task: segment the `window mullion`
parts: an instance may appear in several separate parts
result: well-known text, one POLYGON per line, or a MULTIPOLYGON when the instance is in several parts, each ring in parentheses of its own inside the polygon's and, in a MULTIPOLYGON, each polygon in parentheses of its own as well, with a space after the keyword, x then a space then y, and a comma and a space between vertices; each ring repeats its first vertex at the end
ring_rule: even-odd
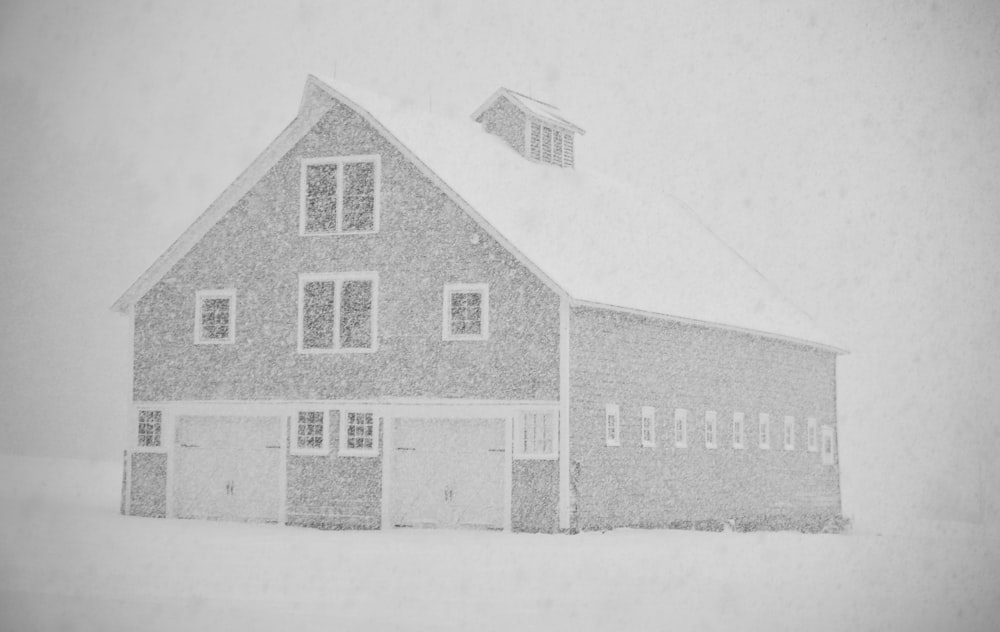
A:
POLYGON ((343 232, 343 207, 344 185, 344 163, 338 161, 336 175, 337 182, 336 191, 336 221, 335 232, 343 232))
POLYGON ((342 345, 341 337, 342 287, 344 282, 340 279, 333 281, 334 285, 334 325, 333 349, 340 349, 342 345))

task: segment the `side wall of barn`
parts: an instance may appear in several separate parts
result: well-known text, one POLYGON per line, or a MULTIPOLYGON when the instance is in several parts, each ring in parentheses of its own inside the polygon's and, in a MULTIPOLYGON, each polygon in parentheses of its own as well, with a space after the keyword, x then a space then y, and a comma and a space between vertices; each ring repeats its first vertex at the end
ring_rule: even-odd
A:
POLYGON ((823 425, 836 429, 835 380, 835 353, 746 333, 578 306, 572 310, 570 360, 571 478, 574 500, 573 527, 581 530, 621 527, 659 527, 728 521, 751 526, 772 523, 811 526, 841 515, 838 463, 825 464, 821 452, 807 449, 808 419, 815 419, 818 442, 823 425), (620 418, 619 446, 608 446, 605 414, 609 404, 618 406, 620 418), (654 408, 654 445, 643 445, 641 407, 654 408), (686 447, 678 447, 675 435, 676 410, 687 411, 686 447), (762 413, 770 418, 769 448, 759 447, 759 420, 762 413), (706 443, 706 412, 716 413, 715 448, 706 443), (743 448, 734 448, 734 412, 743 414, 743 448), (784 447, 784 418, 793 418, 794 438, 792 450, 784 447))

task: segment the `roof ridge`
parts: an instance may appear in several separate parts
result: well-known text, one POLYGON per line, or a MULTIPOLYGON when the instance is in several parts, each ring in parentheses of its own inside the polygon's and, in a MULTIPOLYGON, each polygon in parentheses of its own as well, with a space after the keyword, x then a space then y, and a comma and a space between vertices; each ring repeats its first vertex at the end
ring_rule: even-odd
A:
POLYGON ((558 106, 525 94, 521 92, 505 87, 504 86, 504 90, 520 97, 525 98, 545 106, 557 110, 561 110, 558 106))

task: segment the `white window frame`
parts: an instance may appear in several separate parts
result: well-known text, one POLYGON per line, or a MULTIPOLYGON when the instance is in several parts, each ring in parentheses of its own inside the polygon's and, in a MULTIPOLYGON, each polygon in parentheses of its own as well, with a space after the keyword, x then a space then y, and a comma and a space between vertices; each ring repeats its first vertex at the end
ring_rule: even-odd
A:
MULTIPOLYGON (((558 459, 558 446, 559 442, 558 431, 558 413, 553 410, 546 410, 532 409, 519 411, 515 418, 514 435, 514 458, 520 460, 553 460, 558 459), (547 417, 552 439, 550 452, 542 452, 526 451, 524 434, 527 426, 526 419, 528 415, 547 417)), ((537 417, 533 420, 537 423, 537 417)))
POLYGON ((224 289, 204 290, 196 290, 194 326, 194 338, 195 344, 233 344, 235 340, 236 296, 236 291, 233 287, 224 289), (229 310, 228 337, 224 339, 209 339, 203 338, 202 318, 204 301, 210 299, 218 299, 224 298, 229 300, 229 310))
POLYGON ((770 449, 770 419, 768 413, 760 413, 758 417, 758 447, 761 449, 770 449))
POLYGON ((303 273, 299 275, 298 294, 298 332, 297 349, 299 353, 308 354, 349 353, 372 353, 378 350, 378 316, 379 276, 377 272, 367 271, 355 272, 317 273, 303 273), (341 348, 340 332, 341 312, 341 289, 344 281, 371 281, 372 285, 371 336, 371 348, 341 348), (334 346, 330 348, 304 348, 304 288, 307 283, 314 282, 328 282, 335 281, 335 289, 334 346))
POLYGON ((139 453, 163 453, 167 452, 168 445, 168 439, 166 430, 167 422, 167 418, 166 411, 160 408, 150 407, 143 407, 135 410, 134 418, 134 432, 132 433, 133 445, 133 451, 139 453), (159 425, 159 445, 155 446, 144 446, 140 444, 140 419, 144 412, 158 412, 160 416, 159 425))
POLYGON ((676 448, 687 448, 687 443, 688 429, 687 427, 688 413, 687 409, 675 409, 674 420, 674 443, 676 448))
POLYGON ((818 452, 819 448, 819 432, 817 423, 817 419, 813 417, 809 417, 807 420, 807 452, 818 452))
POLYGON ((641 440, 642 446, 652 448, 656 447, 656 435, 655 412, 655 408, 651 406, 642 406, 640 411, 641 421, 641 440))
POLYGON ((829 425, 823 425, 821 428, 821 441, 820 446, 822 458, 822 463, 825 465, 833 465, 835 461, 836 446, 834 428, 829 425), (827 439, 829 439, 830 450, 828 451, 824 449, 827 439))
POLYGON ((716 449, 718 446, 718 434, 717 415, 716 411, 706 411, 705 416, 705 445, 707 449, 716 449))
POLYGON ((291 419, 292 427, 290 430, 290 442, 289 453, 293 455, 325 455, 329 454, 330 446, 330 411, 315 407, 296 410, 291 419), (299 415, 302 413, 318 413, 322 414, 322 444, 320 448, 310 447, 299 447, 299 415))
POLYGON ((605 420, 606 446, 611 447, 619 447, 621 444, 621 423, 620 410, 618 404, 606 404, 605 415, 605 420), (614 428, 614 437, 609 431, 612 427, 614 428), (613 417, 614 421, 613 425, 608 421, 613 417))
POLYGON ((300 236, 308 237, 340 235, 356 235, 373 234, 379 232, 381 196, 381 156, 376 154, 365 154, 335 157, 305 158, 301 160, 300 173, 300 236), (374 164, 373 173, 374 184, 373 219, 373 229, 365 231, 342 231, 343 220, 344 164, 360 162, 370 162, 374 164), (336 231, 306 232, 307 210, 308 166, 337 164, 336 231))
POLYGON ((785 416, 783 426, 783 446, 785 451, 791 451, 795 449, 795 418, 792 416, 785 416))
POLYGON ((732 444, 733 449, 745 449, 745 417, 743 412, 737 411, 733 413, 732 444))
POLYGON ((370 408, 353 407, 349 408, 340 409, 338 454, 339 456, 362 457, 377 457, 379 452, 380 416, 370 408), (352 414, 372 414, 372 426, 373 439, 371 448, 347 448, 347 434, 349 415, 352 414))
POLYGON ((489 285, 485 283, 453 283, 444 285, 443 292, 443 308, 442 331, 443 340, 450 341, 480 341, 489 340, 489 285), (481 330, 479 334, 452 334, 451 309, 451 298, 454 293, 479 293, 481 297, 480 307, 481 313, 481 330))

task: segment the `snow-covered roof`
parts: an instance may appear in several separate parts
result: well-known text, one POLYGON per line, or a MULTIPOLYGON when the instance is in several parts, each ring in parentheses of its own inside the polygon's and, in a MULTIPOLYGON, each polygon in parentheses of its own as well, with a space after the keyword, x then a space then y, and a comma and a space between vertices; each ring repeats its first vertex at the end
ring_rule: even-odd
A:
POLYGON ((707 228, 693 213, 673 198, 647 192, 586 168, 562 169, 524 159, 499 138, 485 132, 479 124, 467 118, 448 118, 340 82, 328 83, 309 76, 297 119, 272 145, 114 305, 122 311, 141 297, 253 184, 255 176, 274 165, 287 150, 332 105, 331 98, 359 112, 476 219, 547 283, 576 303, 600 306, 752 332, 842 352, 802 311, 787 301, 773 285, 707 228))
POLYGON ((568 120, 561 112, 558 107, 507 88, 501 87, 470 116, 474 120, 478 120, 481 114, 493 106, 497 99, 504 97, 527 114, 548 123, 572 130, 583 135, 585 130, 568 120))

